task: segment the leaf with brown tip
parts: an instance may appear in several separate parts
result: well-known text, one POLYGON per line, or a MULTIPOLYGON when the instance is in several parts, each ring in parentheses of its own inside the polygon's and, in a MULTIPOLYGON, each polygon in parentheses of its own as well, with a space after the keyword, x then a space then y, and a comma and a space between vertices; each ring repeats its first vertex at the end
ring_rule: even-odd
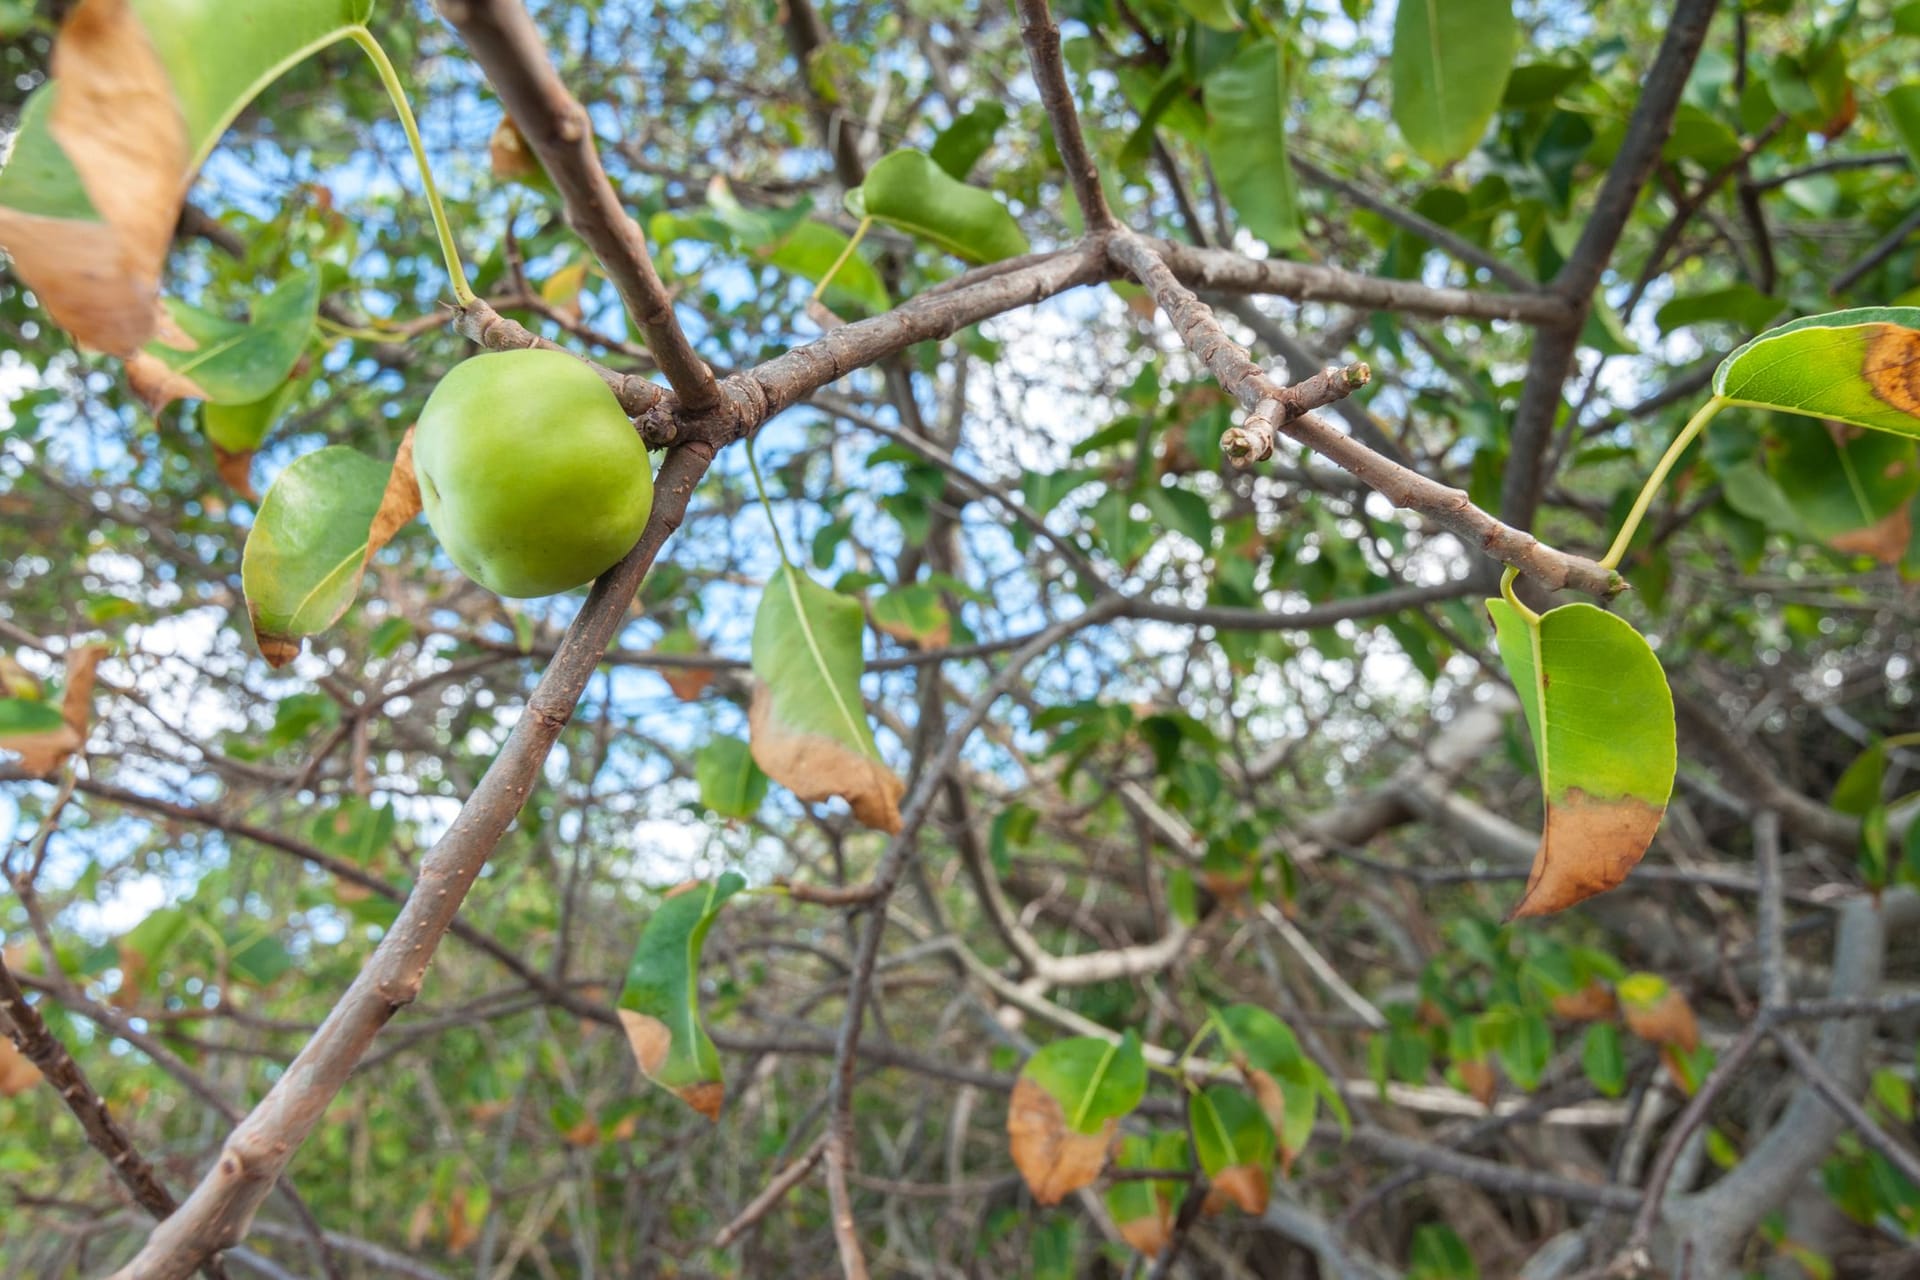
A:
POLYGON ((880 758, 860 695, 864 614, 857 601, 821 586, 784 563, 764 592, 756 615, 752 643, 752 667, 756 681, 748 715, 752 755, 763 771, 808 803, 839 795, 851 804, 856 819, 866 826, 891 833, 900 831, 899 801, 906 785, 880 758))
POLYGON ((1513 919, 1556 912, 1619 885, 1641 859, 1659 826, 1677 771, 1677 738, 1671 694, 1658 661, 1647 642, 1626 621, 1588 604, 1572 604, 1533 616, 1502 598, 1486 602, 1496 628, 1499 652, 1518 693, 1531 734, 1546 801, 1545 827, 1523 895, 1507 917, 1513 919))
POLYGON ((91 721, 93 691, 97 664, 108 649, 102 644, 88 644, 68 652, 65 690, 59 707, 29 698, 0 698, 0 749, 18 754, 20 770, 35 777, 50 777, 74 754, 83 749, 91 721))
POLYGON ((712 883, 694 881, 670 891, 648 921, 638 942, 618 1004, 618 1013, 637 1063, 648 1079, 675 1094, 709 1120, 716 1120, 724 1102, 725 1090, 718 1053, 701 1022, 698 1004, 698 965, 703 941, 726 901, 745 887, 744 877, 730 871, 712 883))

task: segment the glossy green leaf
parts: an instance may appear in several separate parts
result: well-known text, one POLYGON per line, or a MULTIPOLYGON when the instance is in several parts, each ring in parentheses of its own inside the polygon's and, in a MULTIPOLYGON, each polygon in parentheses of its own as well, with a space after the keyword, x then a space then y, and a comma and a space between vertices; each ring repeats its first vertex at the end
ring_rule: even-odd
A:
POLYGON ((1130 1031, 1117 1042, 1087 1035, 1053 1042, 1029 1058, 1016 1081, 1007 1117, 1010 1154, 1036 1200, 1049 1205, 1094 1182, 1103 1168, 1119 1121, 1139 1105, 1146 1088, 1146 1064, 1139 1040, 1130 1031))
POLYGON ((326 629, 348 609, 357 594, 368 558, 420 509, 410 461, 400 470, 342 446, 330 446, 298 458, 277 476, 260 506, 242 557, 242 583, 255 636, 269 664, 280 666, 298 654, 301 639, 326 629))
POLYGON ((170 298, 165 304, 175 332, 162 334, 142 350, 167 371, 157 374, 158 394, 144 395, 152 409, 176 397, 191 397, 226 406, 249 406, 282 392, 313 331, 319 300, 319 276, 313 271, 288 278, 254 304, 250 321, 238 322, 170 298))
POLYGON ((699 750, 695 759, 695 778, 703 805, 723 817, 745 820, 754 816, 768 791, 769 779, 754 761, 748 743, 729 734, 714 738, 699 750))
POLYGON ((930 156, 940 168, 956 180, 964 182, 991 146, 995 136, 1008 119, 1007 108, 998 101, 987 100, 971 106, 940 132, 929 151, 930 156))
POLYGON ((713 882, 691 882, 670 893, 648 920, 636 947, 616 1009, 640 1069, 655 1083, 666 1088, 709 1119, 716 1119, 726 1096, 718 1052, 701 1021, 698 998, 700 953, 705 938, 726 901, 746 887, 741 875, 728 871, 713 882))
POLYGON ((53 317, 84 344, 129 357, 153 334, 160 276, 189 181, 234 118, 266 85, 310 54, 348 34, 369 16, 371 0, 255 0, 243 6, 211 5, 199 0, 131 0, 124 8, 92 0, 63 29, 54 54, 56 81, 37 89, 24 112, 9 164, 0 174, 0 242, 53 317))
POLYGON ((1732 352, 1715 371, 1714 392, 1732 403, 1830 420, 1920 439, 1920 307, 1886 307, 1858 309, 1799 319, 1769 331, 1732 352))
POLYGON ((1582 1065, 1587 1078, 1597 1091, 1609 1098, 1619 1097, 1626 1088, 1626 1069, 1621 1037, 1617 1026, 1609 1021, 1598 1021, 1589 1025, 1584 1035, 1582 1047, 1582 1065))
POLYGON ((752 757, 769 776, 809 803, 837 795, 851 803, 856 819, 870 827, 894 833, 900 829, 898 802, 905 785, 881 760, 858 688, 863 665, 864 613, 858 601, 820 586, 791 566, 783 564, 765 590, 755 618, 752 642, 752 668, 756 680, 750 711, 752 757))
POLYGON ((1519 39, 1509 0, 1399 0, 1395 18, 1390 68, 1392 116, 1403 137, 1428 162, 1440 167, 1462 158, 1476 146, 1502 100, 1519 39))
POLYGON ((1277 249, 1293 248, 1300 240, 1297 190, 1286 147, 1287 71, 1283 50, 1273 40, 1259 40, 1209 76, 1204 84, 1207 115, 1207 150, 1220 188, 1245 228, 1277 249))
POLYGON ((1007 209, 989 192, 954 179, 925 153, 902 149, 884 157, 872 167, 857 194, 856 208, 866 216, 926 241, 966 261, 981 264, 1027 253, 1028 241, 1007 209))
POLYGON ((1547 804, 1545 828, 1525 890, 1509 918, 1549 914, 1619 885, 1642 857, 1660 823, 1677 771, 1677 739, 1671 694, 1660 664, 1645 640, 1624 620, 1585 603, 1563 606, 1533 619, 1500 598, 1488 601, 1503 662, 1517 690, 1530 731, 1547 804))
POLYGON ((1262 1108, 1244 1090, 1218 1084, 1194 1095, 1190 1101, 1190 1125, 1197 1159, 1219 1195, 1250 1214, 1260 1214, 1268 1202, 1277 1138, 1262 1108))

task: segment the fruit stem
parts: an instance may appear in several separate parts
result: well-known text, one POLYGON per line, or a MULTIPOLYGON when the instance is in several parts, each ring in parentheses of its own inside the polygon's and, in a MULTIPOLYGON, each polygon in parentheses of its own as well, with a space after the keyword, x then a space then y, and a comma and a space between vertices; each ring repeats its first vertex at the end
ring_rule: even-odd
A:
POLYGON ((1624 556, 1633 537, 1660 487, 1687 447, 1701 434, 1712 418, 1730 402, 1717 394, 1702 405, 1672 442, 1650 476, 1623 523, 1607 554, 1599 563, 1606 569, 1616 569, 1624 556))
POLYGON ((814 288, 809 300, 809 305, 821 301, 825 290, 830 284, 842 267, 854 253, 872 225, 872 217, 864 217, 846 246, 814 288))
POLYGON ((355 27, 350 34, 372 60, 400 120, 419 169, 442 253, 449 273, 456 300, 463 307, 470 306, 477 300, 467 279, 460 257, 403 84, 388 55, 370 30, 364 27, 355 27))

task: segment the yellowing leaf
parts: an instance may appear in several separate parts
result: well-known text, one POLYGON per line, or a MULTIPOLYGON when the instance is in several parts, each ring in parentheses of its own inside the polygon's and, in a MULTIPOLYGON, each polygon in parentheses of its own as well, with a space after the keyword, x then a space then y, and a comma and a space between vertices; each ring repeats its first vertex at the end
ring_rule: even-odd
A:
POLYGON ((1650 1043, 1691 1053, 1699 1044, 1699 1031, 1696 1017, 1685 995, 1654 974, 1635 973, 1618 984, 1623 1016, 1629 1030, 1650 1043))
POLYGON ((898 805, 905 784, 880 759, 860 696, 863 614, 858 602, 817 584, 790 565, 783 565, 766 589, 756 614, 752 644, 752 668, 756 681, 749 712, 752 756, 766 774, 808 803, 839 795, 850 803, 857 820, 871 828, 897 833, 901 824, 898 805))
POLYGON ((1589 604, 1567 605, 1542 615, 1527 615, 1502 598, 1486 602, 1496 628, 1499 652, 1518 692, 1533 741, 1546 803, 1545 828, 1525 890, 1509 919, 1553 913, 1620 884, 1643 856, 1660 824, 1677 769, 1677 740, 1671 692, 1649 644, 1626 622, 1589 604))

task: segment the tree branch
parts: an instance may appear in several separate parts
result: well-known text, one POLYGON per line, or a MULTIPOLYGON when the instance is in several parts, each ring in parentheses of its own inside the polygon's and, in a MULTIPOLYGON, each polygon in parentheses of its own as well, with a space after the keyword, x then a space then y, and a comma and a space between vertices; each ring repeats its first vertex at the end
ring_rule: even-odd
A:
POLYGON ((1018 0, 1021 32, 1028 51, 1032 71, 1060 155, 1088 232, 1100 233, 1117 226, 1100 183, 1097 167, 1088 149, 1075 107, 1061 56, 1061 35, 1045 0, 1018 0))

